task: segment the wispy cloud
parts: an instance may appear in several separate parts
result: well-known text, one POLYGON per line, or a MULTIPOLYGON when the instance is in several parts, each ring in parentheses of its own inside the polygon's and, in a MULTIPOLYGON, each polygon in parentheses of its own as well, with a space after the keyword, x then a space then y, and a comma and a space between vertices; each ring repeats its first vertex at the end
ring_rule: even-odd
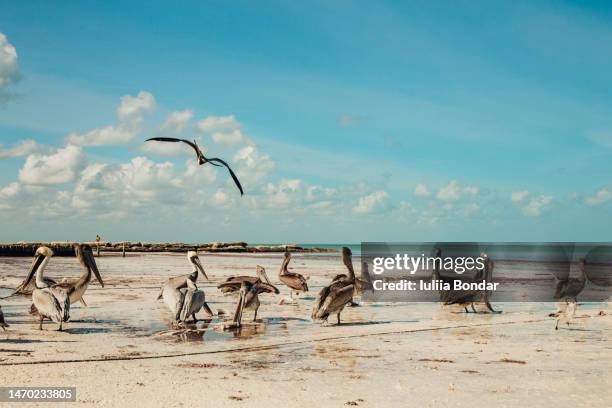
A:
POLYGON ((585 203, 590 206, 597 206, 602 204, 612 199, 612 192, 610 192, 607 188, 603 188, 598 191, 597 192, 594 196, 586 197, 584 200, 585 203))

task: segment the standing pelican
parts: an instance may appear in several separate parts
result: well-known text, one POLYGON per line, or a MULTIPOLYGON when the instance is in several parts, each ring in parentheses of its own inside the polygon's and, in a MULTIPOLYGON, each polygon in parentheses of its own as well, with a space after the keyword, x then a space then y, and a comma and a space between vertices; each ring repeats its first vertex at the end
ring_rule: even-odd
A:
POLYGON ((291 259, 291 255, 290 252, 286 251, 284 257, 278 276, 282 283, 289 287, 290 291, 291 301, 294 302, 293 294, 294 290, 296 293, 303 292, 308 292, 308 286, 305 277, 300 274, 291 272, 288 271, 288 265, 291 259))
POLYGON ((7 329, 5 328, 10 326, 5 322, 3 313, 1 307, 0 308, 0 328, 1 326, 3 330, 5 330, 7 329))
POLYGON ((577 278, 570 278, 569 275, 561 279, 555 277, 556 282, 555 293, 554 297, 562 300, 559 305, 559 311, 550 315, 554 317, 557 317, 555 330, 558 330, 558 324, 561 319, 565 320, 568 326, 573 318, 577 307, 577 297, 585 288, 587 278, 586 273, 586 259, 581 258, 579 264, 579 273, 577 278))
POLYGON ((342 252, 342 258, 344 263, 348 270, 348 275, 347 279, 334 280, 329 286, 322 288, 318 294, 313 307, 312 316, 312 320, 321 320, 327 323, 329 316, 335 314, 337 315, 337 324, 341 325, 340 314, 345 306, 351 303, 355 287, 355 276, 352 261, 352 251, 347 247, 343 247, 342 252))
POLYGON ((188 261, 193 267, 193 272, 190 274, 182 275, 170 278, 166 282, 162 287, 156 300, 162 299, 165 288, 168 286, 175 289, 179 289, 186 288, 188 280, 195 284, 197 280, 199 273, 201 272, 205 279, 209 280, 201 263, 196 251, 188 251, 187 256, 188 261))
POLYGON ((205 294, 203 290, 197 288, 196 284, 191 279, 186 279, 186 287, 179 289, 174 288, 170 285, 165 285, 163 292, 163 298, 165 303, 174 314, 174 318, 177 323, 185 322, 191 315, 194 323, 197 322, 196 313, 203 309, 208 314, 212 316, 214 314, 208 305, 205 300, 205 294))
MULTIPOLYGON (((456 289, 444 290, 440 289, 440 301, 445 305, 451 305, 455 304, 463 306, 466 313, 470 313, 467 307, 469 305, 474 313, 477 313, 473 303, 481 298, 489 310, 494 313, 499 313, 492 308, 490 301, 490 291, 470 290, 454 290, 456 289)), ((483 258, 484 268, 478 270, 475 276, 471 278, 466 277, 462 277, 461 282, 482 282, 482 279, 491 282, 494 265, 493 261, 489 258, 487 254, 482 253, 480 258, 483 258)), ((447 284, 452 288, 454 285, 455 278, 440 275, 440 262, 434 262, 434 267, 432 273, 432 281, 440 281, 447 284)), ((435 257, 441 260, 441 249, 437 248, 435 252, 435 257)))
POLYGON ((226 281, 218 285, 218 287, 222 293, 231 293, 238 292, 241 286, 241 282, 244 281, 248 282, 252 284, 256 283, 257 281, 261 281, 271 285, 271 283, 268 278, 264 267, 257 265, 256 268, 256 276, 240 275, 242 276, 233 276, 226 279, 226 281))
POLYGON ((36 252, 36 256, 43 261, 37 262, 35 284, 35 288, 32 292, 32 300, 39 318, 39 330, 42 330, 42 325, 45 318, 53 321, 59 324, 58 330, 61 331, 63 323, 69 321, 70 300, 67 288, 49 286, 49 282, 44 279, 43 273, 53 253, 48 247, 40 247, 36 252))
MULTIPOLYGON (((83 269, 83 273, 80 278, 75 281, 65 281, 58 283, 53 279, 46 277, 42 278, 48 287, 60 287, 66 290, 69 295, 71 305, 79 300, 84 306, 88 306, 82 298, 92 280, 92 272, 103 288, 104 284, 96 264, 91 247, 85 244, 74 244, 75 254, 83 269)), ((41 264, 46 261, 48 263, 53 253, 48 247, 39 247, 36 253, 29 272, 26 278, 17 288, 14 293, 29 294, 29 285, 34 275, 41 264)), ((33 308, 31 312, 36 312, 33 308)))
MULTIPOLYGON (((232 278, 228 278, 226 282, 221 283, 218 287, 224 293, 231 293, 240 292, 240 299, 239 304, 243 310, 254 310, 253 322, 255 322, 260 304, 259 295, 263 293, 272 293, 279 294, 279 290, 275 286, 271 285, 268 279, 264 268, 258 265, 257 268, 258 277, 241 276, 232 278)), ((240 320, 242 316, 242 309, 239 314, 240 320)))
POLYGON ((199 166, 208 163, 217 166, 223 166, 227 168, 234 182, 242 195, 243 195, 243 189, 237 177, 233 171, 227 163, 223 160, 219 158, 206 158, 197 144, 195 140, 192 142, 188 140, 184 139, 180 139, 168 137, 156 137, 145 140, 145 142, 151 141, 170 142, 180 142, 185 143, 194 149, 196 153, 199 166))

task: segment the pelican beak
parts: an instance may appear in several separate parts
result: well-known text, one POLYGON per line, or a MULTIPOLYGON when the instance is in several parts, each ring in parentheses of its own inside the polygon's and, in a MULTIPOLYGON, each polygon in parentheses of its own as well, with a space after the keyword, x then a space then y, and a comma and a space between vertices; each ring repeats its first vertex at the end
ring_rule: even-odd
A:
POLYGON ((85 255, 85 258, 87 266, 94 274, 96 278, 102 287, 104 287, 104 283, 99 272, 95 259, 91 250, 91 248, 88 248, 88 250, 84 251, 85 255))
POLYGON ((208 282, 209 279, 202 265, 198 256, 194 256, 192 259, 193 262, 208 282))
POLYGON ((22 291, 28 286, 35 274, 45 257, 41 255, 36 255, 31 265, 30 269, 26 278, 15 290, 15 293, 18 293, 22 291))
POLYGON ((260 266, 258 266, 258 274, 261 280, 266 283, 270 285, 271 285, 271 283, 264 268, 260 266))

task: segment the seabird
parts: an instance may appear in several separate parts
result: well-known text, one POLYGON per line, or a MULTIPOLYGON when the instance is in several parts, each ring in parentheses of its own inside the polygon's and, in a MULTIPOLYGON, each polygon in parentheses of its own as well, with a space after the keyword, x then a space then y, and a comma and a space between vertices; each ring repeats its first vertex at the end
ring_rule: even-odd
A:
POLYGON ((206 158, 197 144, 195 140, 193 142, 185 139, 172 138, 168 137, 156 137, 145 140, 145 142, 151 141, 168 142, 181 142, 185 143, 191 147, 195 150, 197 156, 198 164, 201 165, 209 163, 215 166, 223 166, 227 168, 232 178, 240 192, 243 196, 243 189, 236 175, 227 163, 223 160, 219 158, 206 158))

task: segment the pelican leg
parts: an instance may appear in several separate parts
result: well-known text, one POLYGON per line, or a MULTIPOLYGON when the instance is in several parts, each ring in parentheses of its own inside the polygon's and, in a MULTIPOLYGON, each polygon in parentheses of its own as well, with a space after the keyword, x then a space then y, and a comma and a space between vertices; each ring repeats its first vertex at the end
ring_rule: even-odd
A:
POLYGON ((473 312, 473 313, 477 313, 477 312, 474 306, 474 305, 473 301, 471 304, 471 308, 473 312))
POLYGON ((197 323, 198 320, 197 319, 195 313, 193 313, 192 316, 194 323, 197 323))
POLYGON ((60 321, 59 326, 57 331, 61 331, 59 332, 63 331, 63 326, 62 328, 63 322, 60 321))
POLYGON ((88 307, 88 306, 85 301, 83 297, 81 297, 80 300, 81 304, 86 307, 88 307))
POLYGON ((340 314, 339 312, 337 315, 337 324, 338 326, 341 325, 340 314))
POLYGON ((467 306, 464 306, 465 313, 469 313, 467 306))
POLYGON ((43 322, 44 319, 42 315, 41 315, 39 319, 39 330, 42 330, 42 326, 43 322))
POLYGON ((501 311, 498 311, 494 310, 488 299, 489 298, 485 299, 485 303, 488 309, 493 313, 501 313, 501 311))
POLYGON ((254 312, 253 322, 256 322, 258 309, 257 307, 254 312))
POLYGON ((555 330, 558 330, 558 326, 559 322, 560 319, 557 319, 556 322, 555 330))

